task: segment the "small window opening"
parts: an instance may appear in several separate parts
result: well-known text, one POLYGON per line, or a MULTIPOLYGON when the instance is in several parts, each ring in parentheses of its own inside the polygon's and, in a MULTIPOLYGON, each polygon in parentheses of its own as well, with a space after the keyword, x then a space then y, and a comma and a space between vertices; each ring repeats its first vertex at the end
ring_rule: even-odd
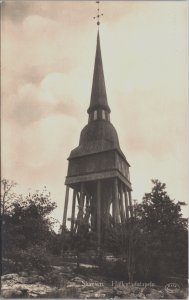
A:
POLYGON ((106 120, 105 119, 105 112, 106 111, 102 110, 102 119, 106 120))

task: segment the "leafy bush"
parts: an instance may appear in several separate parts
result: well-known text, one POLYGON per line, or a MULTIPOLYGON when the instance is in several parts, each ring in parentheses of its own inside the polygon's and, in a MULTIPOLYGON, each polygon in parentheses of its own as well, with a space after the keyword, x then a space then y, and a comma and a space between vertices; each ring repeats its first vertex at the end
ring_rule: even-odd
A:
POLYGON ((37 271, 42 274, 43 274, 51 270, 50 262, 48 258, 48 254, 46 251, 46 249, 39 246, 33 246, 25 250, 21 250, 21 249, 15 251, 14 257, 12 258, 15 263, 15 270, 16 272, 25 271, 29 272, 33 271, 37 271))
POLYGON ((10 259, 4 258, 2 258, 2 275, 3 275, 16 272, 16 266, 15 262, 10 259))
POLYGON ((128 271, 126 262, 121 261, 123 260, 119 260, 115 262, 103 262, 100 271, 101 269, 101 274, 103 274, 103 275, 113 279, 114 280, 128 280, 128 271))

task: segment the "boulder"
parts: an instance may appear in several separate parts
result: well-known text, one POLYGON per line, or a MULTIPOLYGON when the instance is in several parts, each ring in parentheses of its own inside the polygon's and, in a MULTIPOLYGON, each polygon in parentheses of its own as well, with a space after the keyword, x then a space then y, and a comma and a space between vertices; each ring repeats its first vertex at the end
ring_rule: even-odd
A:
POLYGON ((97 292, 94 294, 95 298, 100 299, 102 299, 106 297, 106 294, 105 293, 101 293, 97 292))
POLYGON ((6 290, 2 289, 1 292, 1 296, 4 298, 19 298, 23 296, 22 292, 21 290, 13 289, 15 288, 6 290))
POLYGON ((81 286, 81 285, 73 282, 73 283, 66 284, 68 285, 65 287, 70 288, 80 288, 81 286))
POLYGON ((26 281, 25 283, 29 284, 33 284, 39 282, 44 282, 45 280, 46 279, 42 276, 36 275, 31 276, 26 278, 25 277, 26 281))
POLYGON ((2 281, 11 280, 18 280, 19 277, 17 273, 10 273, 12 274, 7 274, 2 276, 1 279, 2 281))
POLYGON ((30 292, 29 296, 32 298, 38 298, 38 295, 34 293, 30 292))
POLYGON ((164 292, 163 291, 151 288, 151 289, 150 293, 146 295, 146 298, 149 299, 163 299, 164 297, 164 292))
POLYGON ((93 292, 87 291, 89 292, 84 291, 86 292, 81 292, 80 294, 80 298, 89 299, 89 298, 92 299, 102 299, 106 298, 106 294, 104 293, 97 292, 93 292))
POLYGON ((52 288, 46 285, 40 283, 45 280, 43 276, 35 275, 28 277, 22 277, 15 273, 13 274, 9 274, 2 276, 2 296, 5 298, 24 298, 33 297, 38 298, 36 297, 44 296, 52 291, 52 288))

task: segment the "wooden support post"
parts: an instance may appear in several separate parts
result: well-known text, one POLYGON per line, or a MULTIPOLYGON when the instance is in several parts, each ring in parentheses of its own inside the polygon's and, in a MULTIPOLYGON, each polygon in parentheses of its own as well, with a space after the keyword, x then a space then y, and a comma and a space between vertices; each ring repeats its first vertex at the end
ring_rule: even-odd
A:
POLYGON ((64 207, 63 222, 63 229, 62 229, 63 231, 66 227, 67 212, 68 205, 69 193, 69 186, 66 186, 66 193, 64 207))
POLYGON ((98 255, 100 254, 101 238, 101 182, 99 179, 97 182, 97 243, 98 255))
POLYGON ((107 206, 107 207, 105 211, 105 223, 104 221, 105 225, 105 229, 107 229, 109 226, 109 221, 110 209, 111 199, 108 199, 107 206))
POLYGON ((86 206, 85 204, 86 210, 85 216, 84 219, 85 217, 85 222, 88 223, 89 226, 90 209, 90 198, 88 194, 86 194, 86 206))
POLYGON ((116 217, 116 213, 115 198, 115 194, 114 181, 113 184, 113 190, 112 205, 112 215, 114 223, 115 223, 116 217))
POLYGON ((128 192, 129 196, 129 204, 130 210, 131 218, 133 218, 133 208, 132 204, 131 191, 128 192))
POLYGON ((69 186, 66 186, 66 193, 65 197, 64 210, 63 216, 62 231, 61 246, 61 255, 63 258, 64 250, 64 240, 65 236, 64 231, 66 228, 67 211, 68 206, 69 192, 69 186))
POLYGON ((114 202, 113 211, 114 223, 119 223, 119 204, 118 200, 119 202, 118 197, 118 182, 117 178, 114 178, 114 195, 113 204, 114 202))
POLYGON ((91 218, 91 231, 95 231, 95 219, 94 214, 95 216, 94 201, 94 195, 92 195, 90 199, 90 204, 91 218))
POLYGON ((129 218, 129 213, 128 206, 128 202, 127 189, 125 185, 125 204, 126 216, 126 220, 130 219, 129 218))
POLYGON ((122 182, 120 182, 120 212, 122 224, 126 223, 125 222, 125 215, 123 201, 123 189, 122 182))
POLYGON ((75 189, 73 192, 72 210, 71 221, 71 233, 73 233, 73 231, 75 220, 75 211, 76 197, 76 193, 77 193, 75 189))
POLYGON ((77 194, 78 203, 80 206, 80 196, 78 191, 77 194))
POLYGON ((83 218, 83 213, 84 199, 84 183, 81 183, 80 198, 78 198, 79 206, 79 210, 78 214, 79 220, 78 219, 79 223, 83 218))

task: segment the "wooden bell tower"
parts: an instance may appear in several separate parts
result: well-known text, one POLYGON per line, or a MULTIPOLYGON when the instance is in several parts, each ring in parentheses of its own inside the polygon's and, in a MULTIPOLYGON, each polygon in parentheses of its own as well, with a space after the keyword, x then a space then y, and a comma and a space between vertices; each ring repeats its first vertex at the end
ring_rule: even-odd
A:
POLYGON ((87 125, 82 130, 80 136, 79 146, 72 150, 68 159, 69 163, 65 182, 66 188, 66 192, 64 208, 63 223, 63 228, 66 227, 67 215, 68 201, 72 200, 71 225, 71 232, 77 233, 82 223, 88 224, 88 230, 96 233, 97 249, 100 249, 102 242, 102 234, 107 227, 119 223, 124 224, 126 220, 133 216, 131 193, 132 191, 129 174, 129 163, 120 148, 117 132, 110 121, 110 110, 107 99, 102 61, 100 43, 99 30, 97 36, 97 43, 90 105, 87 111, 89 116, 87 125), (69 190, 73 190, 73 195, 69 196, 69 190), (76 217, 76 204, 78 208, 78 212, 76 217))

